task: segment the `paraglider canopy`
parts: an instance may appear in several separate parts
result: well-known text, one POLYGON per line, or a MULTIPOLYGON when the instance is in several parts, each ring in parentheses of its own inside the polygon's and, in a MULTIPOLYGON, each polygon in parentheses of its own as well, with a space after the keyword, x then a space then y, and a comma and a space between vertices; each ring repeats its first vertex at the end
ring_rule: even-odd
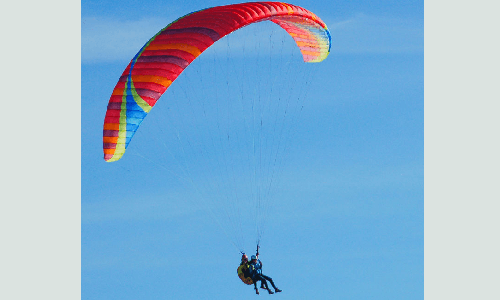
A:
POLYGON ((133 58, 123 73, 114 89, 108 105, 103 127, 103 148, 105 161, 110 162, 116 161, 121 158, 140 124, 160 97, 192 61, 215 42, 226 35, 245 26, 262 21, 270 21, 280 26, 294 39, 301 52, 305 62, 319 62, 325 59, 330 52, 331 42, 330 34, 324 22, 313 13, 299 6, 278 2, 252 2, 207 8, 184 16, 171 23, 160 31, 147 42, 133 58))

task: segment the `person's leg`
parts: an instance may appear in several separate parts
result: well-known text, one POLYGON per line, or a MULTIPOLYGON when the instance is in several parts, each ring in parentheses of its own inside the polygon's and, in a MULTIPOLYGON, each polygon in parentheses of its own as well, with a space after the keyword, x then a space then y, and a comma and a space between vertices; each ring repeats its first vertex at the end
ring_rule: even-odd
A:
POLYGON ((268 285, 265 279, 261 279, 262 284, 262 288, 266 289, 267 290, 268 289, 268 285))
POLYGON ((271 278, 268 276, 262 274, 261 276, 266 280, 270 282, 274 289, 276 289, 276 287, 272 279, 273 278, 271 278))
POLYGON ((262 282, 264 286, 264 290, 265 289, 270 293, 268 294, 273 294, 273 293, 269 287, 266 280, 268 277, 261 274, 259 274, 261 282, 262 282))
POLYGON ((265 289, 266 288, 265 284, 265 280, 261 279, 261 283, 260 288, 265 289))
POLYGON ((257 286, 257 281, 259 280, 255 279, 253 280, 254 286, 254 288, 256 292, 256 294, 260 294, 259 293, 257 286))
POLYGON ((265 278, 263 279, 269 281, 275 290, 277 292, 281 292, 281 290, 276 287, 271 277, 267 276, 262 274, 262 276, 261 274, 262 278, 265 278))

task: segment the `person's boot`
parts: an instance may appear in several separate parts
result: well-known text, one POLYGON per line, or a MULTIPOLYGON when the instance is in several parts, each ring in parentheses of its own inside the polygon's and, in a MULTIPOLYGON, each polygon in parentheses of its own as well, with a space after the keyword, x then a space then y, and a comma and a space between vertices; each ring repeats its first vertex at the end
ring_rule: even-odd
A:
POLYGON ((282 292, 283 291, 277 288, 275 288, 275 292, 278 293, 278 292, 282 292))
POLYGON ((257 288, 255 290, 257 295, 258 293, 259 295, 259 292, 257 288))
POLYGON ((274 294, 274 292, 270 289, 268 287, 267 291, 268 289, 269 294, 274 294))

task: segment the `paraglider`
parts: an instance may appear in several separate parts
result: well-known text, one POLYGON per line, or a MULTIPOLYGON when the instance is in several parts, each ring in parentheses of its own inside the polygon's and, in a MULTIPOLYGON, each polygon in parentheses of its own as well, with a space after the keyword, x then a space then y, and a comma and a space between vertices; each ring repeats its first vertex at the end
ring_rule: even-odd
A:
POLYGON ((281 290, 275 286, 274 282, 271 277, 267 276, 262 273, 262 263, 259 258, 258 260, 259 254, 259 246, 257 246, 257 251, 256 255, 252 255, 249 265, 250 274, 254 283, 254 287, 256 291, 257 294, 259 294, 256 283, 257 281, 261 281, 261 288, 267 290, 269 294, 273 294, 267 283, 269 281, 274 289, 276 293, 281 292, 283 291, 281 290))
MULTIPOLYGON (((270 21, 284 29, 293 39, 300 51, 303 61, 310 63, 323 61, 329 54, 331 46, 331 37, 325 23, 313 13, 301 7, 281 2, 252 2, 208 8, 185 15, 166 26, 151 38, 132 59, 123 72, 116 85, 109 100, 103 126, 103 144, 104 160, 109 163, 121 159, 140 125, 159 99, 189 65, 218 40, 246 26, 265 21, 270 21)), ((253 284, 258 295, 257 281, 261 281, 261 287, 272 293, 267 284, 269 281, 277 293, 282 291, 275 286, 271 278, 262 274, 262 264, 258 258, 258 247, 257 253, 250 262, 242 250, 242 260, 237 270, 239 278, 247 285, 253 284)), ((269 183, 261 184, 254 178, 258 176, 257 167, 251 173, 251 181, 259 190, 250 194, 257 203, 256 208, 261 209, 273 182, 274 173, 270 176, 269 183)), ((252 150, 255 156, 260 140, 252 135, 252 150)), ((257 120, 260 126, 259 135, 262 131, 263 121, 257 120)), ((239 197, 226 196, 226 198, 238 201, 239 197)), ((224 138, 230 141, 230 135, 226 134, 224 138)), ((261 157, 252 161, 263 161, 261 157)), ((236 216, 232 220, 239 220, 236 216)), ((257 218, 262 217, 257 213, 257 218)))

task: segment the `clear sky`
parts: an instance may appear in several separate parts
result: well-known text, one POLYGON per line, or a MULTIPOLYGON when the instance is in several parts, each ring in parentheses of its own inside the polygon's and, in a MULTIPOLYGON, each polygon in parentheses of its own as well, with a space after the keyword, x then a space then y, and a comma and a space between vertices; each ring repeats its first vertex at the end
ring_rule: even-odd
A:
MULTIPOLYGON (((313 11, 327 24, 332 36, 332 52, 326 60, 314 66, 309 93, 303 99, 304 107, 297 118, 286 159, 286 166, 280 174, 284 191, 273 199, 261 245, 261 258, 264 263, 264 273, 272 277, 283 292, 274 296, 289 299, 422 299, 424 290, 424 190, 424 128, 423 1, 352 1, 335 3, 328 1, 298 1, 292 3, 313 11)), ((194 195, 164 168, 159 169, 141 157, 152 144, 145 128, 141 127, 122 160, 115 163, 105 163, 102 157, 102 124, 109 96, 121 73, 132 57, 151 36, 176 18, 206 7, 229 4, 221 1, 115 1, 82 1, 82 84, 82 142, 81 261, 82 299, 244 299, 256 297, 252 288, 243 284, 235 274, 241 255, 208 212, 191 204, 199 202, 194 195), (143 139, 138 133, 145 131, 143 139)), ((246 236, 245 251, 254 252, 255 236, 246 236)), ((155 126, 155 107, 142 126, 155 126)), ((159 101, 168 101, 165 94, 159 101)))

